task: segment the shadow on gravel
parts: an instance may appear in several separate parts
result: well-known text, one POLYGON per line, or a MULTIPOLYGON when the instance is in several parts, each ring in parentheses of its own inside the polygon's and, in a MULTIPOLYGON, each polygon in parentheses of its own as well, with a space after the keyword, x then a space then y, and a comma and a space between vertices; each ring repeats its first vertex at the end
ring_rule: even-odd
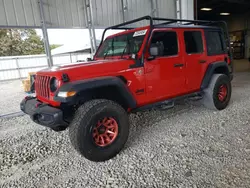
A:
MULTIPOLYGON (((174 108, 162 111, 160 110, 152 110, 143 112, 139 112, 134 114, 130 114, 130 133, 128 141, 125 148, 130 147, 136 145, 137 141, 141 139, 142 133, 146 131, 149 132, 154 130, 154 126, 163 120, 167 120, 171 122, 171 119, 182 114, 190 111, 194 106, 194 105, 182 102, 177 104, 174 108)), ((200 104, 199 106, 202 108, 200 104)))
POLYGON ((21 111, 17 111, 19 112, 14 112, 6 114, 4 114, 0 115, 0 118, 12 118, 22 116, 26 114, 21 111))

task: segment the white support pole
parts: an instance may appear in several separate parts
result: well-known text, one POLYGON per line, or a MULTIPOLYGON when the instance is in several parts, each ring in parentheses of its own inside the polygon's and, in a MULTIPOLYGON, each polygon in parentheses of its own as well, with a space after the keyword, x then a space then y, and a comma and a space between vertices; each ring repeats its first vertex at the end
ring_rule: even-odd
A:
POLYGON ((194 0, 176 0, 179 1, 180 5, 179 4, 180 8, 180 19, 183 19, 194 20, 194 0))
POLYGON ((176 0, 176 18, 178 19, 182 19, 181 12, 181 0, 176 0))
POLYGON ((70 63, 73 63, 72 59, 72 55, 73 54, 69 53, 70 57, 70 63))
POLYGON ((96 40, 95 30, 93 24, 94 19, 93 16, 93 9, 92 11, 93 7, 92 4, 92 0, 90 0, 89 5, 90 5, 89 9, 90 8, 89 12, 90 10, 90 17, 91 27, 93 39, 94 49, 95 49, 94 52, 96 52, 97 43, 96 40))
POLYGON ((155 10, 154 0, 150 0, 151 11, 150 15, 153 17, 155 17, 155 13, 156 9, 155 10))
POLYGON ((53 60, 51 55, 50 46, 49 42, 47 29, 45 17, 44 12, 44 7, 43 9, 44 3, 43 5, 43 0, 36 0, 38 1, 40 16, 42 28, 43 36, 44 45, 47 59, 48 63, 48 66, 51 67, 53 66, 53 60))
POLYGON ((158 0, 155 0, 155 15, 156 17, 160 17, 159 12, 158 0))
POLYGON ((122 21, 124 22, 128 21, 128 14, 127 16, 128 12, 128 4, 127 0, 121 0, 122 12, 122 21))
POLYGON ((124 10, 125 6, 124 8, 124 4, 123 0, 121 0, 122 14, 122 21, 125 22, 125 14, 124 10))
POLYGON ((19 78, 20 80, 21 78, 21 73, 19 65, 18 58, 15 58, 16 66, 18 72, 19 78))
MULTIPOLYGON (((158 2, 157 0, 150 0, 151 10, 151 11, 150 15, 153 17, 159 17, 158 2)), ((161 23, 158 21, 154 21, 155 25, 157 23, 161 23)))
POLYGON ((93 24, 92 7, 91 0, 85 0, 85 15, 87 23, 87 28, 88 26, 90 40, 91 48, 91 54, 93 55, 96 51, 97 44, 96 41, 95 30, 93 24))

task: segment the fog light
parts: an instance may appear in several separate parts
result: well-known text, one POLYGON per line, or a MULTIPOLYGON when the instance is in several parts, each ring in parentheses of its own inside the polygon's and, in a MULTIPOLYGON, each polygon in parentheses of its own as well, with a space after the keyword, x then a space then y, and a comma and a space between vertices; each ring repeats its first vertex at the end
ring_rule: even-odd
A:
POLYGON ((52 115, 44 114, 40 114, 37 119, 38 119, 39 122, 53 122, 54 121, 54 117, 52 115))

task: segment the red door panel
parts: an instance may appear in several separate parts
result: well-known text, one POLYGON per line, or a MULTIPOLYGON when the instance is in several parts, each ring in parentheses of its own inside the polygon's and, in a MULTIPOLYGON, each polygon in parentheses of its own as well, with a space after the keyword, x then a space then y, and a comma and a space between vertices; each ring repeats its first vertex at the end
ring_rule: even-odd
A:
POLYGON ((206 50, 205 46, 204 39, 205 38, 203 30, 199 29, 194 29, 188 30, 190 29, 186 29, 182 31, 183 43, 182 43, 184 50, 183 56, 184 56, 186 67, 186 86, 189 93, 194 92, 200 90, 201 83, 208 64, 209 63, 207 59, 206 50), (194 41, 194 36, 187 35, 187 33, 193 35, 190 33, 194 33, 195 37, 199 39, 198 41, 194 41), (195 46, 195 43, 199 43, 199 45, 195 46))
POLYGON ((185 83, 184 64, 183 67, 175 67, 175 63, 176 64, 178 65, 183 64, 182 59, 181 57, 172 57, 168 58, 162 57, 160 57, 156 59, 151 61, 147 61, 145 64, 145 74, 147 89, 147 94, 149 95, 156 100, 176 96, 184 92, 185 92, 185 83))
POLYGON ((205 55, 203 54, 197 54, 193 55, 186 55, 185 61, 186 59, 186 64, 187 72, 186 70, 187 81, 186 81, 188 89, 190 92, 195 91, 200 89, 201 84, 204 74, 204 73, 206 70, 208 61, 207 60, 205 55))
MULTIPOLYGON (((144 66, 145 68, 146 90, 148 97, 153 100, 152 102, 161 100, 174 97, 182 94, 186 92, 185 81, 185 66, 182 55, 182 51, 179 42, 178 35, 179 35, 178 31, 174 31, 176 33, 177 41, 177 53, 174 55, 168 55, 157 57, 153 60, 145 60, 144 66)), ((154 30, 153 35, 155 31, 161 32, 174 32, 172 31, 159 29, 158 30, 154 30)), ((164 48, 167 48, 166 44, 164 48)))

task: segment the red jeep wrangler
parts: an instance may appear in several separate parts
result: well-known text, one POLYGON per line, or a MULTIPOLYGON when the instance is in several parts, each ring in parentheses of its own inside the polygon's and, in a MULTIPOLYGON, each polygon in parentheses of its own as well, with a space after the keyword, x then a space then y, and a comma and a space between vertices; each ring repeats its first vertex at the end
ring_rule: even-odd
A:
POLYGON ((21 110, 30 115, 31 119, 38 124, 49 127, 56 131, 65 130, 68 126, 70 139, 75 149, 86 158, 93 161, 103 161, 114 157, 123 147, 127 140, 129 132, 129 124, 128 113, 155 108, 167 109, 174 106, 175 101, 183 98, 198 97, 205 106, 217 110, 221 110, 227 107, 231 96, 232 62, 227 27, 224 22, 167 19, 147 16, 107 28, 103 34, 101 43, 93 59, 87 63, 81 63, 49 68, 39 71, 35 79, 35 87, 36 97, 26 97, 20 104, 21 110), (104 42, 105 32, 109 29, 123 29, 126 31, 107 37, 104 42), (127 26, 141 21, 150 22, 148 26, 137 28, 127 26))

